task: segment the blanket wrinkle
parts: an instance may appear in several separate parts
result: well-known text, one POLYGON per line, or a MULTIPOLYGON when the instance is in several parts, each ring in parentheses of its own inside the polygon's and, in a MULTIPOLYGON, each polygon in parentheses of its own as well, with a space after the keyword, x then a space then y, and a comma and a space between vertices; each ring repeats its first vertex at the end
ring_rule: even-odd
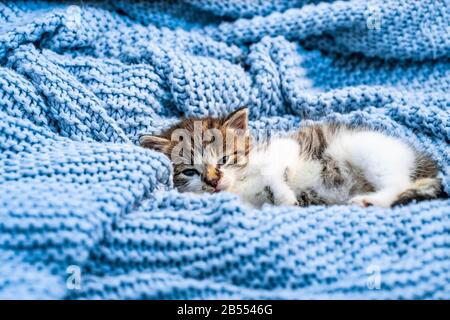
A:
POLYGON ((258 210, 250 208, 228 193, 198 195, 178 193, 172 186, 172 166, 166 156, 137 146, 139 134, 157 133, 185 116, 222 116, 244 105, 250 109, 250 129, 257 140, 310 123, 330 121, 367 126, 402 138, 413 146, 430 154, 438 162, 444 190, 450 194, 450 8, 447 1, 392 1, 248 0, 60 1, 0 1, 0 298, 47 299, 450 299, 450 199, 417 202, 390 209, 349 206, 274 207, 269 204, 258 210))

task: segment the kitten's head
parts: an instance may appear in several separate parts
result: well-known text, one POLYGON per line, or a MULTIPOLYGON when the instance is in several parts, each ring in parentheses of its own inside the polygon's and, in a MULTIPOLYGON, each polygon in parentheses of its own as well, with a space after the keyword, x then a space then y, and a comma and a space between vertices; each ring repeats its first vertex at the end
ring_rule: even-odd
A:
POLYGON ((140 139, 140 145, 163 153, 171 159, 174 170, 173 184, 182 192, 194 192, 198 193, 207 192, 230 191, 242 176, 247 163, 250 146, 250 136, 248 132, 248 108, 242 108, 223 118, 188 118, 183 120, 159 135, 143 135, 140 139))

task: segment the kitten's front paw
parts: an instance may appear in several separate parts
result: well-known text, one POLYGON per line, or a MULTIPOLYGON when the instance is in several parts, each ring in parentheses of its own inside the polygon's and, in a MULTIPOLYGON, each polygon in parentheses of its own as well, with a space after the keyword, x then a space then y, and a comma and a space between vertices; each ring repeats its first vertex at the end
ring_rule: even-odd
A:
POLYGON ((299 205, 299 204, 294 194, 289 193, 282 196, 276 198, 274 202, 277 205, 297 206, 299 205))
POLYGON ((375 195, 363 195, 359 196, 356 196, 349 200, 348 204, 354 204, 359 206, 365 208, 372 206, 375 206, 388 208, 391 206, 391 202, 387 199, 384 199, 383 197, 375 195))
POLYGON ((369 197, 365 196, 357 196, 349 200, 348 204, 353 204, 357 205, 361 207, 368 207, 373 205, 370 200, 369 197))

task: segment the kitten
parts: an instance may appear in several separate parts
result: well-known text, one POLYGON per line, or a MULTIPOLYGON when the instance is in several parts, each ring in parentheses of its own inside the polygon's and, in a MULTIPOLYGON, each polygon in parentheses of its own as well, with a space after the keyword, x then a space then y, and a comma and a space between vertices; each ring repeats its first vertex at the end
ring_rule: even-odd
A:
POLYGON ((372 206, 389 207, 414 201, 437 198, 443 194, 441 182, 437 177, 438 171, 437 165, 429 156, 418 152, 401 140, 376 131, 361 127, 355 128, 337 124, 322 124, 302 127, 295 133, 277 137, 253 145, 248 132, 248 111, 244 108, 236 111, 224 118, 191 118, 182 121, 158 136, 144 135, 140 138, 141 145, 164 153, 171 159, 174 166, 174 184, 180 191, 203 192, 229 191, 239 195, 241 199, 257 207, 265 203, 306 206, 310 205, 355 204, 364 207, 372 206))

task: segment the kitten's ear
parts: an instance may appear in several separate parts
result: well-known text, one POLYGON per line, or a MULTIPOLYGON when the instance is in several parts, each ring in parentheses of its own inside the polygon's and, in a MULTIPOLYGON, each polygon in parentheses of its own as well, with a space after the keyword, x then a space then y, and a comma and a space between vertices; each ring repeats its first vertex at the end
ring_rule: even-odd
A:
POLYGON ((231 129, 247 130, 248 128, 248 109, 249 108, 245 107, 237 110, 231 113, 226 119, 223 126, 231 129))
POLYGON ((166 153, 169 145, 171 141, 163 137, 152 135, 141 135, 139 139, 140 144, 142 147, 151 149, 164 153, 166 153))

